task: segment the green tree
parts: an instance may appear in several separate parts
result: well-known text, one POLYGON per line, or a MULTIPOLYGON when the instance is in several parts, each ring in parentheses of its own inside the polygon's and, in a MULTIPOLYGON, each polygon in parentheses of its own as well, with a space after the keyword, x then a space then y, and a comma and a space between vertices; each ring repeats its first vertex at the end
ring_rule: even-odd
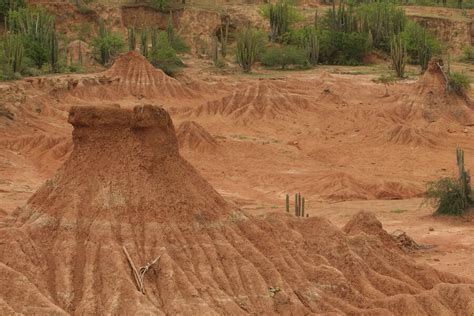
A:
POLYGON ((169 41, 168 36, 166 32, 160 32, 159 34, 155 35, 152 34, 152 49, 149 55, 149 61, 156 67, 162 69, 165 73, 169 75, 173 75, 179 68, 183 66, 182 62, 177 56, 176 52, 171 45, 169 41), (156 39, 153 37, 156 36, 156 39))
POLYGON ((93 53, 98 61, 103 65, 107 65, 111 59, 118 55, 123 50, 124 46, 124 41, 120 34, 109 32, 107 29, 104 21, 100 19, 99 26, 99 35, 92 40, 93 53))

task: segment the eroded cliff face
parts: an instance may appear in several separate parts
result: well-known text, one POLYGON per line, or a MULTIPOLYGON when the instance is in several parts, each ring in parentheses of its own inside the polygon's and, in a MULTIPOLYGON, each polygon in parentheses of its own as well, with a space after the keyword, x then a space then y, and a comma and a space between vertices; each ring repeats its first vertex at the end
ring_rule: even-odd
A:
POLYGON ((444 41, 450 44, 454 52, 458 52, 465 46, 470 44, 474 44, 474 25, 472 22, 462 21, 455 21, 447 19, 436 17, 431 17, 411 16, 412 19, 421 24, 426 26, 430 30, 438 36, 444 41))

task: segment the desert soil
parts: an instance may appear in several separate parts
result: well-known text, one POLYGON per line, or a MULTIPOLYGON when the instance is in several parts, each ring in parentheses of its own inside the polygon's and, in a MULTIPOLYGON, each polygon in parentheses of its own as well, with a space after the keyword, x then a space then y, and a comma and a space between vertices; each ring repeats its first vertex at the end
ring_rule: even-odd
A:
MULTIPOLYGON (((182 261, 175 249, 163 258, 166 272, 175 274, 175 285, 158 283, 152 294, 155 299, 165 300, 165 289, 180 291, 182 300, 195 299, 187 311, 178 301, 173 306, 163 302, 152 308, 118 285, 119 292, 130 299, 130 306, 148 306, 142 311, 181 312, 263 312, 268 302, 257 303, 259 290, 272 279, 296 289, 289 276, 302 280, 313 272, 317 260, 328 260, 349 279, 346 305, 340 302, 341 289, 329 294, 327 306, 322 310, 314 306, 307 292, 287 296, 271 307, 276 312, 359 312, 366 307, 379 314, 385 310, 404 315, 414 301, 405 294, 390 302, 380 297, 392 292, 415 293, 432 303, 437 313, 470 310, 457 306, 439 307, 434 299, 457 290, 443 288, 438 282, 467 283, 474 281, 474 227, 470 216, 458 219, 432 216, 433 208, 422 203, 426 182, 456 173, 455 148, 465 149, 466 168, 474 170, 474 107, 469 98, 444 94, 444 80, 433 63, 425 76, 390 85, 386 95, 384 85, 374 83, 371 75, 332 74, 320 69, 299 73, 284 73, 280 76, 246 76, 212 75, 189 69, 176 80, 155 69, 135 52, 120 57, 111 69, 97 74, 51 76, 1 84, 2 102, 15 117, 0 116, 0 217, 2 221, 2 245, 17 243, 27 248, 16 257, 2 250, 2 265, 11 267, 3 283, 22 271, 38 290, 29 296, 31 306, 42 305, 47 312, 116 311, 117 306, 100 307, 87 288, 96 286, 103 290, 98 296, 108 300, 107 275, 115 268, 125 275, 124 268, 106 267, 103 261, 106 256, 119 256, 117 250, 94 248, 102 238, 133 247, 125 238, 131 238, 148 253, 150 243, 201 245, 224 234, 230 248, 242 252, 235 258, 221 249, 189 250, 218 270, 200 272, 199 281, 191 280, 187 265, 195 263, 182 261), (376 219, 361 211, 373 212, 388 233, 401 229, 423 248, 418 250, 382 248, 372 239, 365 240, 349 237, 375 224, 376 219), (342 257, 320 249, 311 238, 325 240, 334 235, 365 260, 368 281, 346 276, 358 270, 345 270, 342 257), (225 225, 224 216, 243 218, 252 224, 231 224, 222 231, 210 231, 195 238, 185 225, 209 221, 225 225), (285 195, 298 193, 305 197, 308 222, 295 222, 285 211, 285 195), (146 229, 134 232, 134 225, 146 225, 147 218, 163 224, 173 217, 171 240, 162 240, 146 229), (34 277, 40 274, 29 262, 64 251, 67 263, 48 258, 48 269, 55 267, 65 274, 51 273, 43 279, 34 277), (33 239, 43 240, 48 252, 33 259, 25 259, 32 251, 21 237, 12 237, 11 224, 33 239), (269 231, 289 257, 298 257, 307 274, 297 273, 276 259, 277 244, 270 242, 269 231), (91 219, 87 237, 76 231, 77 248, 59 241, 70 239, 68 229, 83 229, 81 218, 91 219), (217 269, 215 255, 232 257, 248 269, 235 272, 231 266, 217 269), (238 307, 219 303, 229 292, 253 294, 238 307), (414 269, 425 262, 442 272, 426 269, 412 281, 400 276, 402 268, 414 269), (376 288, 384 255, 393 257, 382 265, 401 281, 384 281, 385 288, 376 288), (248 280, 259 275, 260 280, 252 285, 238 284, 235 288, 216 277, 216 273, 231 280, 248 280), (87 276, 87 269, 100 269, 101 280, 92 281, 71 270, 77 268, 87 276), (192 288, 186 282, 208 285, 216 281, 223 292, 192 288), (256 271, 253 266, 275 261, 280 277, 269 267, 256 271), (123 196, 113 191, 112 183, 131 191, 123 196), (305 263, 308 256, 319 251, 324 258, 305 263), (75 295, 71 298, 57 288, 61 283, 75 295), (144 104, 160 105, 167 111, 157 112, 144 104), (74 251, 83 255, 85 262, 75 262, 74 251), (304 303, 292 309, 293 295, 304 303), (290 241, 307 243, 300 251, 290 241), (145 217, 136 220, 129 213, 133 211, 145 217), (107 226, 108 221, 116 221, 121 228, 107 226), (403 301, 407 310, 391 306, 403 301), (244 246, 244 239, 252 242, 255 248, 244 246), (179 272, 172 263, 185 264, 179 272), (432 293, 420 292, 419 288, 432 289, 432 293), (113 208, 121 209, 115 215, 108 212, 113 208), (288 241, 276 236, 280 230, 288 241), (45 226, 55 231, 50 237, 45 226), (158 213, 150 212, 154 208, 164 210, 158 213)), ((460 284, 460 298, 466 302, 474 290, 460 284)), ((340 277, 318 271, 332 281, 340 277)), ((8 299, 4 299, 9 309, 18 310, 8 299)), ((381 236, 387 233, 376 230, 374 234, 381 236)))

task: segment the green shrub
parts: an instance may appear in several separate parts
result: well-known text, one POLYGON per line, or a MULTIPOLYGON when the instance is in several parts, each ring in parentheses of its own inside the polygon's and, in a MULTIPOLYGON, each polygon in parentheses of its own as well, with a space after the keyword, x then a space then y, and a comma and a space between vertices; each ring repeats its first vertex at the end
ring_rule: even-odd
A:
POLYGON ((369 51, 368 37, 367 34, 359 33, 348 33, 330 30, 322 30, 318 36, 320 49, 319 58, 320 62, 327 64, 350 65, 357 65, 362 63, 364 57, 369 51))
POLYGON ((470 89, 470 82, 471 84, 470 78, 466 75, 462 73, 454 72, 453 72, 449 74, 449 79, 448 84, 449 90, 453 91, 460 94, 464 92, 465 91, 470 89))
POLYGON ((469 63, 473 63, 474 65, 474 47, 472 46, 466 46, 465 48, 464 46, 463 53, 461 59, 461 61, 467 62, 469 63))
POLYGON ((162 69, 167 75, 172 75, 181 67, 185 65, 182 62, 177 56, 176 52, 170 44, 167 33, 165 32, 161 32, 157 34, 155 30, 152 36, 152 47, 151 51, 149 55, 149 61, 156 67, 162 69))
POLYGON ((120 34, 116 33, 112 33, 108 31, 103 20, 100 20, 99 27, 99 35, 93 39, 92 44, 92 51, 95 57, 102 65, 106 65, 124 49, 124 41, 120 34))
POLYGON ((169 6, 169 0, 151 0, 151 6, 156 9, 160 11, 165 11, 169 6))
POLYGON ((436 209, 436 214, 457 215, 462 215, 467 206, 466 201, 463 196, 463 191, 461 182, 457 179, 449 177, 445 177, 436 181, 428 183, 425 203, 426 202, 437 208, 436 209))
POLYGON ((237 35, 236 58, 238 63, 244 72, 251 72, 252 67, 259 57, 263 49, 264 45, 264 35, 259 31, 251 28, 247 28, 241 32, 237 35))
POLYGON ((264 66, 271 67, 281 67, 281 69, 286 69, 289 65, 293 66, 308 67, 309 63, 306 53, 303 49, 292 46, 284 46, 282 47, 272 47, 265 50, 261 57, 261 61, 264 66))
POLYGON ((406 44, 407 56, 407 62, 414 64, 419 64, 423 71, 426 70, 428 62, 432 56, 439 55, 443 52, 443 44, 437 37, 430 33, 423 27, 417 23, 412 21, 409 21, 401 35, 402 38, 406 44))
POLYGON ((10 11, 14 11, 18 9, 26 6, 26 1, 22 0, 0 0, 0 21, 4 20, 7 16, 10 11))

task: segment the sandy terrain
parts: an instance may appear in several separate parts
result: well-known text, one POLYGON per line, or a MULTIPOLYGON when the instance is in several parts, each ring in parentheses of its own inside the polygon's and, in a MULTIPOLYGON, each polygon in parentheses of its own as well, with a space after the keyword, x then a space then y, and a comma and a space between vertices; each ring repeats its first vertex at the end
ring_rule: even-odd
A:
POLYGON ((471 218, 455 219, 432 217, 430 207, 421 205, 426 182, 455 172, 455 147, 465 149, 467 169, 474 169, 474 106, 468 98, 445 94, 442 74, 433 66, 422 78, 389 86, 389 96, 385 96, 385 86, 373 83, 370 76, 335 75, 319 70, 278 78, 186 77, 176 80, 153 68, 136 52, 122 56, 112 68, 103 73, 26 79, 0 86, 4 104, 15 118, 0 117, 0 258, 3 282, 10 285, 0 292, 0 308, 6 312, 108 313, 137 310, 156 313, 314 313, 429 314, 472 313, 474 304, 474 231, 471 218), (137 292, 121 246, 126 246, 140 265, 161 254, 159 268, 147 273, 147 297, 137 292), (304 194, 309 218, 301 219, 284 213, 285 194, 304 194), (406 231, 423 249, 414 251, 400 248, 387 233, 397 230, 406 231), (24 302, 14 303, 17 290, 29 292, 24 302), (138 106, 146 104, 160 105, 167 110, 138 106), (374 212, 378 219, 360 211, 374 212))

